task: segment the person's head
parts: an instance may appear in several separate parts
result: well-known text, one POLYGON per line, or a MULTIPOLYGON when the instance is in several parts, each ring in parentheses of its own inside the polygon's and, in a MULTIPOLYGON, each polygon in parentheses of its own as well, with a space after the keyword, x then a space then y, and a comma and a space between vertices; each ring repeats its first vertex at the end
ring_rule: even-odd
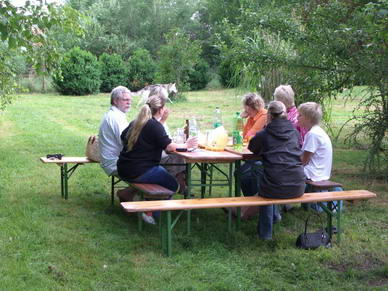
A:
POLYGON ((123 86, 119 86, 115 88, 114 88, 111 93, 111 105, 115 106, 121 111, 125 113, 129 110, 131 106, 132 98, 131 93, 129 89, 123 86))
POLYGON ((315 125, 319 124, 322 118, 322 111, 321 107, 318 103, 312 102, 308 102, 301 104, 298 108, 298 119, 299 125, 307 129, 309 129, 315 125))
POLYGON ((276 101, 278 101, 283 102, 287 109, 288 109, 294 106, 295 106, 294 99, 294 92, 291 86, 289 85, 281 85, 277 87, 274 92, 274 97, 276 101))
POLYGON ((269 123, 273 120, 280 119, 287 119, 286 107, 285 106, 282 102, 278 101, 273 101, 269 103, 268 108, 267 115, 268 115, 267 119, 267 123, 269 123))
POLYGON ((244 107, 244 110, 249 117, 254 117, 263 107, 264 109, 264 101, 261 96, 255 93, 249 93, 245 95, 244 95, 242 99, 242 103, 244 107))
POLYGON ((167 99, 163 94, 157 94, 159 95, 154 95, 148 98, 147 102, 141 107, 139 112, 136 118, 133 123, 130 131, 129 132, 130 134, 128 138, 127 150, 130 151, 137 140, 144 125, 153 117, 160 117, 161 113, 165 106, 167 99))

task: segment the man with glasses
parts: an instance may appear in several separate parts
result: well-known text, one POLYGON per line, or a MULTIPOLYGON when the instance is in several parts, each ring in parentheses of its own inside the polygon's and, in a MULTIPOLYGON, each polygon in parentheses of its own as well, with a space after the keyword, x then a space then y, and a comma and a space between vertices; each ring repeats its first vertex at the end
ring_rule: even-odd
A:
POLYGON ((118 157, 123 147, 120 136, 122 132, 129 124, 126 115, 131 106, 132 98, 130 90, 123 86, 118 86, 111 91, 111 106, 108 112, 104 116, 100 124, 99 135, 99 143, 101 159, 100 165, 106 173, 109 176, 117 174, 117 164, 118 157))

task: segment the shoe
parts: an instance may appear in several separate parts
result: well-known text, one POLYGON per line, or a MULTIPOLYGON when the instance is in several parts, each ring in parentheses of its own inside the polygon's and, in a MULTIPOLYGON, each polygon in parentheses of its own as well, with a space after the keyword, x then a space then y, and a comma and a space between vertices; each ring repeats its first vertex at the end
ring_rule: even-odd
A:
POLYGON ((156 225, 156 223, 153 217, 151 216, 146 215, 148 214, 142 213, 142 218, 145 223, 153 225, 156 225))
POLYGON ((282 217, 279 213, 279 215, 275 215, 273 219, 273 223, 276 224, 274 223, 279 223, 282 219, 282 217))

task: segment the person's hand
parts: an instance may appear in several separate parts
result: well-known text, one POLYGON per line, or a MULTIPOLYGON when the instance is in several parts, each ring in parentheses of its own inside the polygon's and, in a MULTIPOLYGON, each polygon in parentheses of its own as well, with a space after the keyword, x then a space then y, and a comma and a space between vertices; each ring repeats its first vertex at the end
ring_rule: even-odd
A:
POLYGON ((188 148, 197 148, 198 144, 198 138, 196 137, 189 137, 186 142, 187 149, 188 148))
POLYGON ((169 111, 170 112, 168 108, 164 107, 164 109, 161 116, 160 122, 163 123, 166 121, 169 115, 169 111))
POLYGON ((240 117, 243 118, 247 118, 248 116, 247 112, 246 111, 242 111, 244 112, 241 112, 240 117))

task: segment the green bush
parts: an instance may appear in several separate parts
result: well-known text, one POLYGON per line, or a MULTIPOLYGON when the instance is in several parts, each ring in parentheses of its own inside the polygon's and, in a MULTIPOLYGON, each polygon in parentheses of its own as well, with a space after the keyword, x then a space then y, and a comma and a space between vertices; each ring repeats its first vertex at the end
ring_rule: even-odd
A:
POLYGON ((144 49, 136 49, 128 61, 128 73, 129 77, 128 82, 128 86, 131 91, 137 91, 148 85, 152 83, 154 79, 156 68, 156 63, 152 58, 148 50, 144 49))
POLYGON ((128 71, 125 63, 120 55, 114 54, 110 55, 104 52, 99 58, 100 65, 101 69, 101 79, 100 92, 110 92, 115 87, 121 85, 125 85, 127 78, 128 71))
POLYGON ((194 67, 192 71, 190 71, 189 76, 189 80, 188 80, 190 87, 191 90, 199 90, 205 88, 210 79, 209 66, 207 62, 205 60, 201 59, 194 67))
POLYGON ((54 74, 53 80, 56 88, 62 95, 83 95, 97 93, 98 94, 101 82, 100 77, 101 72, 100 69, 100 65, 96 57, 92 54, 77 47, 76 47, 66 52, 60 66, 61 70, 61 74, 54 74))

